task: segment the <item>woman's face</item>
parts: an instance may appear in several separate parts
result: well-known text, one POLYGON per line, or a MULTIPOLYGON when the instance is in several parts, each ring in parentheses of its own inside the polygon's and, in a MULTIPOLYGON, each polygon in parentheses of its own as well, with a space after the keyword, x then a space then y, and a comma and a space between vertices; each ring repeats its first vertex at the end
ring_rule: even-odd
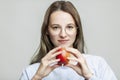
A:
POLYGON ((77 26, 76 28, 75 22, 73 18, 69 13, 62 11, 57 11, 53 12, 50 16, 50 19, 48 29, 48 34, 50 38, 51 41, 55 47, 59 46, 68 47, 73 47, 73 44, 76 38, 77 30, 77 26))

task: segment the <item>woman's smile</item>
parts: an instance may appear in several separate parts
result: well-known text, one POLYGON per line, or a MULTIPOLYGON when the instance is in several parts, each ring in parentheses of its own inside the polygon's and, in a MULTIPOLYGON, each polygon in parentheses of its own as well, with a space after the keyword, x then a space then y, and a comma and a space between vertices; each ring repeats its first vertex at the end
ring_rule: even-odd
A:
POLYGON ((67 39, 62 39, 57 41, 61 44, 65 44, 70 40, 67 39))

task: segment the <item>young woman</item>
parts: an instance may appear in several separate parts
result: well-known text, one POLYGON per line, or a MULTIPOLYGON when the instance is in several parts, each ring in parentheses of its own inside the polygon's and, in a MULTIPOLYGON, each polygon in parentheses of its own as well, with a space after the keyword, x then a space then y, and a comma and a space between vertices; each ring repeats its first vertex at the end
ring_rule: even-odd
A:
POLYGON ((42 26, 41 33, 40 48, 38 53, 33 59, 31 62, 31 65, 26 68, 23 72, 21 77, 20 80, 117 80, 114 74, 109 66, 102 57, 95 56, 84 54, 84 40, 81 22, 80 19, 80 17, 76 9, 71 2, 67 1, 55 1, 54 3, 50 5, 50 6, 46 12, 42 26), (65 48, 66 51, 70 53, 70 56, 66 58, 70 61, 62 66, 58 64, 60 61, 60 59, 55 57, 57 56, 61 54, 62 54, 62 50, 59 49, 64 48, 65 48))

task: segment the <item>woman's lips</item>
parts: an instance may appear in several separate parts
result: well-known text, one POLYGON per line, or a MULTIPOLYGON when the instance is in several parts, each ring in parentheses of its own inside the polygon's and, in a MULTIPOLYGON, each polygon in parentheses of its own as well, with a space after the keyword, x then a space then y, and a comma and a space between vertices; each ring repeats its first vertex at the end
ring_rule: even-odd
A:
POLYGON ((62 44, 63 44, 69 41, 67 40, 57 40, 62 44))

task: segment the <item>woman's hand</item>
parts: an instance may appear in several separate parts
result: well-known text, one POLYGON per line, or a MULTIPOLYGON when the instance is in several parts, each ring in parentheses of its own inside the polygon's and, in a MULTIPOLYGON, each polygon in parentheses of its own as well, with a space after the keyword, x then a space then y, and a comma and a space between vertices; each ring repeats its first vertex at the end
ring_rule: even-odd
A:
POLYGON ((87 80, 89 80, 92 76, 93 75, 88 67, 88 66, 85 59, 81 53, 76 49, 72 48, 66 48, 67 51, 71 53, 74 57, 71 57, 67 58, 71 61, 74 61, 78 63, 76 65, 70 64, 70 63, 66 65, 66 66, 70 67, 75 70, 78 74, 82 76, 87 80))
MULTIPOLYGON (((32 78, 38 77, 37 78, 41 79, 40 80, 46 76, 52 71, 56 68, 60 66, 58 65, 57 64, 59 60, 60 62, 60 59, 56 59, 56 56, 62 53, 59 51, 58 53, 58 50, 62 47, 57 47, 53 49, 46 54, 47 55, 43 57, 41 61, 41 63, 39 67, 37 73, 36 71, 36 75, 32 78)), ((31 79, 34 80, 38 80, 36 79, 31 79)))

